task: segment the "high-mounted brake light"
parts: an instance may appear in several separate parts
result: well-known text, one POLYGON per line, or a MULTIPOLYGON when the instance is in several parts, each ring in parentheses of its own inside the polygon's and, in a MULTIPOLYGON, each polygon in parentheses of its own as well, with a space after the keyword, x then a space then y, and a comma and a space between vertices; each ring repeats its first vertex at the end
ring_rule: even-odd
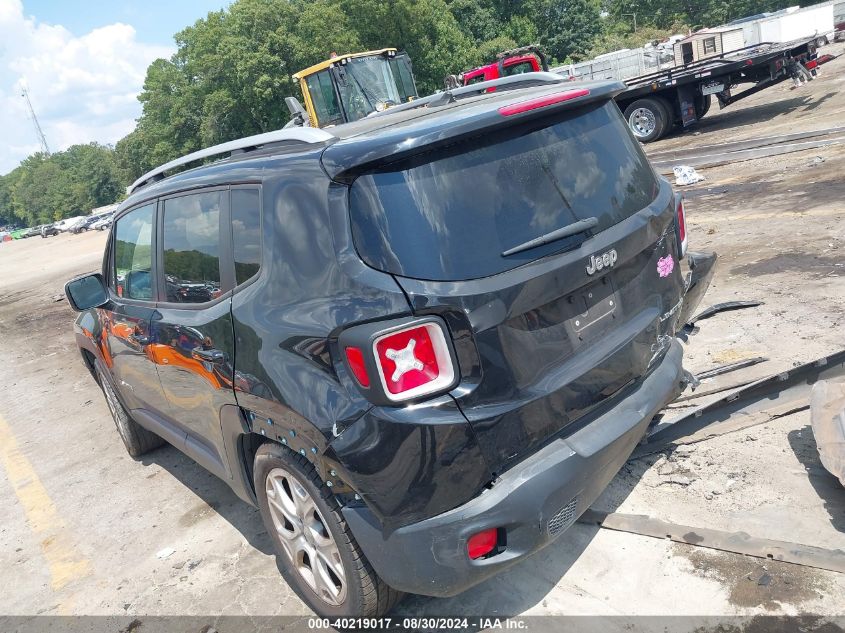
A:
POLYGON ((357 347, 346 347, 345 352, 348 364, 354 376, 363 387, 368 388, 370 385, 370 379, 365 364, 362 350, 357 347))
POLYGON ((499 107, 498 112, 503 116, 510 116, 570 100, 589 95, 590 91, 587 89, 578 89, 544 96, 499 107))
POLYGON ((474 560, 482 557, 488 554, 494 550, 498 541, 498 528, 492 528, 475 534, 469 538, 467 545, 467 551, 469 558, 474 560))
POLYGON ((443 330, 436 323, 425 323, 405 329, 391 332, 374 340, 373 349, 380 380, 386 396, 391 401, 407 400, 439 391, 451 385, 455 377, 455 370, 443 330))
POLYGON ((684 257, 686 253, 688 243, 685 216, 684 199, 682 197, 678 199, 677 206, 677 222, 680 257, 684 257))

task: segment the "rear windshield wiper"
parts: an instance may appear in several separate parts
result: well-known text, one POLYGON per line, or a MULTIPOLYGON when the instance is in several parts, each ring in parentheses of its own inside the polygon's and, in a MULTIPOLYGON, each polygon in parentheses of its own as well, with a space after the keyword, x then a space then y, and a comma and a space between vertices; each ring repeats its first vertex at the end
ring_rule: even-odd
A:
POLYGON ((575 235, 596 227, 600 221, 595 217, 590 217, 578 221, 574 223, 528 241, 504 251, 501 255, 505 257, 553 242, 563 238, 575 235))

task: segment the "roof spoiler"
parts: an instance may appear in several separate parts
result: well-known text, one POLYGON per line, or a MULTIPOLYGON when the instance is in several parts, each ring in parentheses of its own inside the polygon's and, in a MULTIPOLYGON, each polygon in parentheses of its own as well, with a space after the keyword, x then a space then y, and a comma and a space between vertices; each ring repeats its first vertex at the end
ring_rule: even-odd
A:
MULTIPOLYGON (((397 125, 391 125, 389 118, 377 133, 357 135, 341 138, 326 148, 321 159, 327 174, 337 182, 350 183, 359 175, 384 163, 401 159, 411 155, 432 150, 497 129, 521 124, 533 118, 544 117, 564 109, 577 108, 588 104, 609 100, 625 89, 625 83, 618 81, 590 82, 572 82, 552 73, 527 73, 522 75, 477 84, 452 91, 443 92, 419 100, 430 113, 421 112, 416 116, 401 117, 397 125), (515 92, 499 90, 466 106, 472 108, 471 113, 464 117, 459 110, 441 117, 434 116, 440 107, 454 105, 467 95, 474 95, 493 84, 528 89, 515 92), (529 77, 520 81, 507 81, 529 77)), ((417 101, 390 108, 379 115, 388 117, 399 110, 412 110, 417 101)))

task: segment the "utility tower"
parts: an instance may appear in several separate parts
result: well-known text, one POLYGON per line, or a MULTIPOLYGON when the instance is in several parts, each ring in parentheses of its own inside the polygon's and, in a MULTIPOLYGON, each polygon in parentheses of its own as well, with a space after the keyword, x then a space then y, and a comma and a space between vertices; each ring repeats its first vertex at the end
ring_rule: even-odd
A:
POLYGON ((22 96, 26 101, 29 113, 35 128, 36 134, 40 143, 42 152, 48 156, 51 154, 44 134, 40 126, 28 95, 27 87, 22 87, 22 96))

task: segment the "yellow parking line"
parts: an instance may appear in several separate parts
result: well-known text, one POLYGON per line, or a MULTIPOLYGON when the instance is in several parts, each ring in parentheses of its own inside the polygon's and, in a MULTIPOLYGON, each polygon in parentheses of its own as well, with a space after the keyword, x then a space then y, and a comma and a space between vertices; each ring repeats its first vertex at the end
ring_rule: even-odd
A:
POLYGON ((40 540, 41 550, 50 570, 52 590, 59 590, 72 581, 90 574, 90 562, 76 552, 65 525, 47 492, 30 463, 20 450, 18 443, 8 423, 0 415, 0 458, 12 487, 24 510, 29 526, 40 540))

